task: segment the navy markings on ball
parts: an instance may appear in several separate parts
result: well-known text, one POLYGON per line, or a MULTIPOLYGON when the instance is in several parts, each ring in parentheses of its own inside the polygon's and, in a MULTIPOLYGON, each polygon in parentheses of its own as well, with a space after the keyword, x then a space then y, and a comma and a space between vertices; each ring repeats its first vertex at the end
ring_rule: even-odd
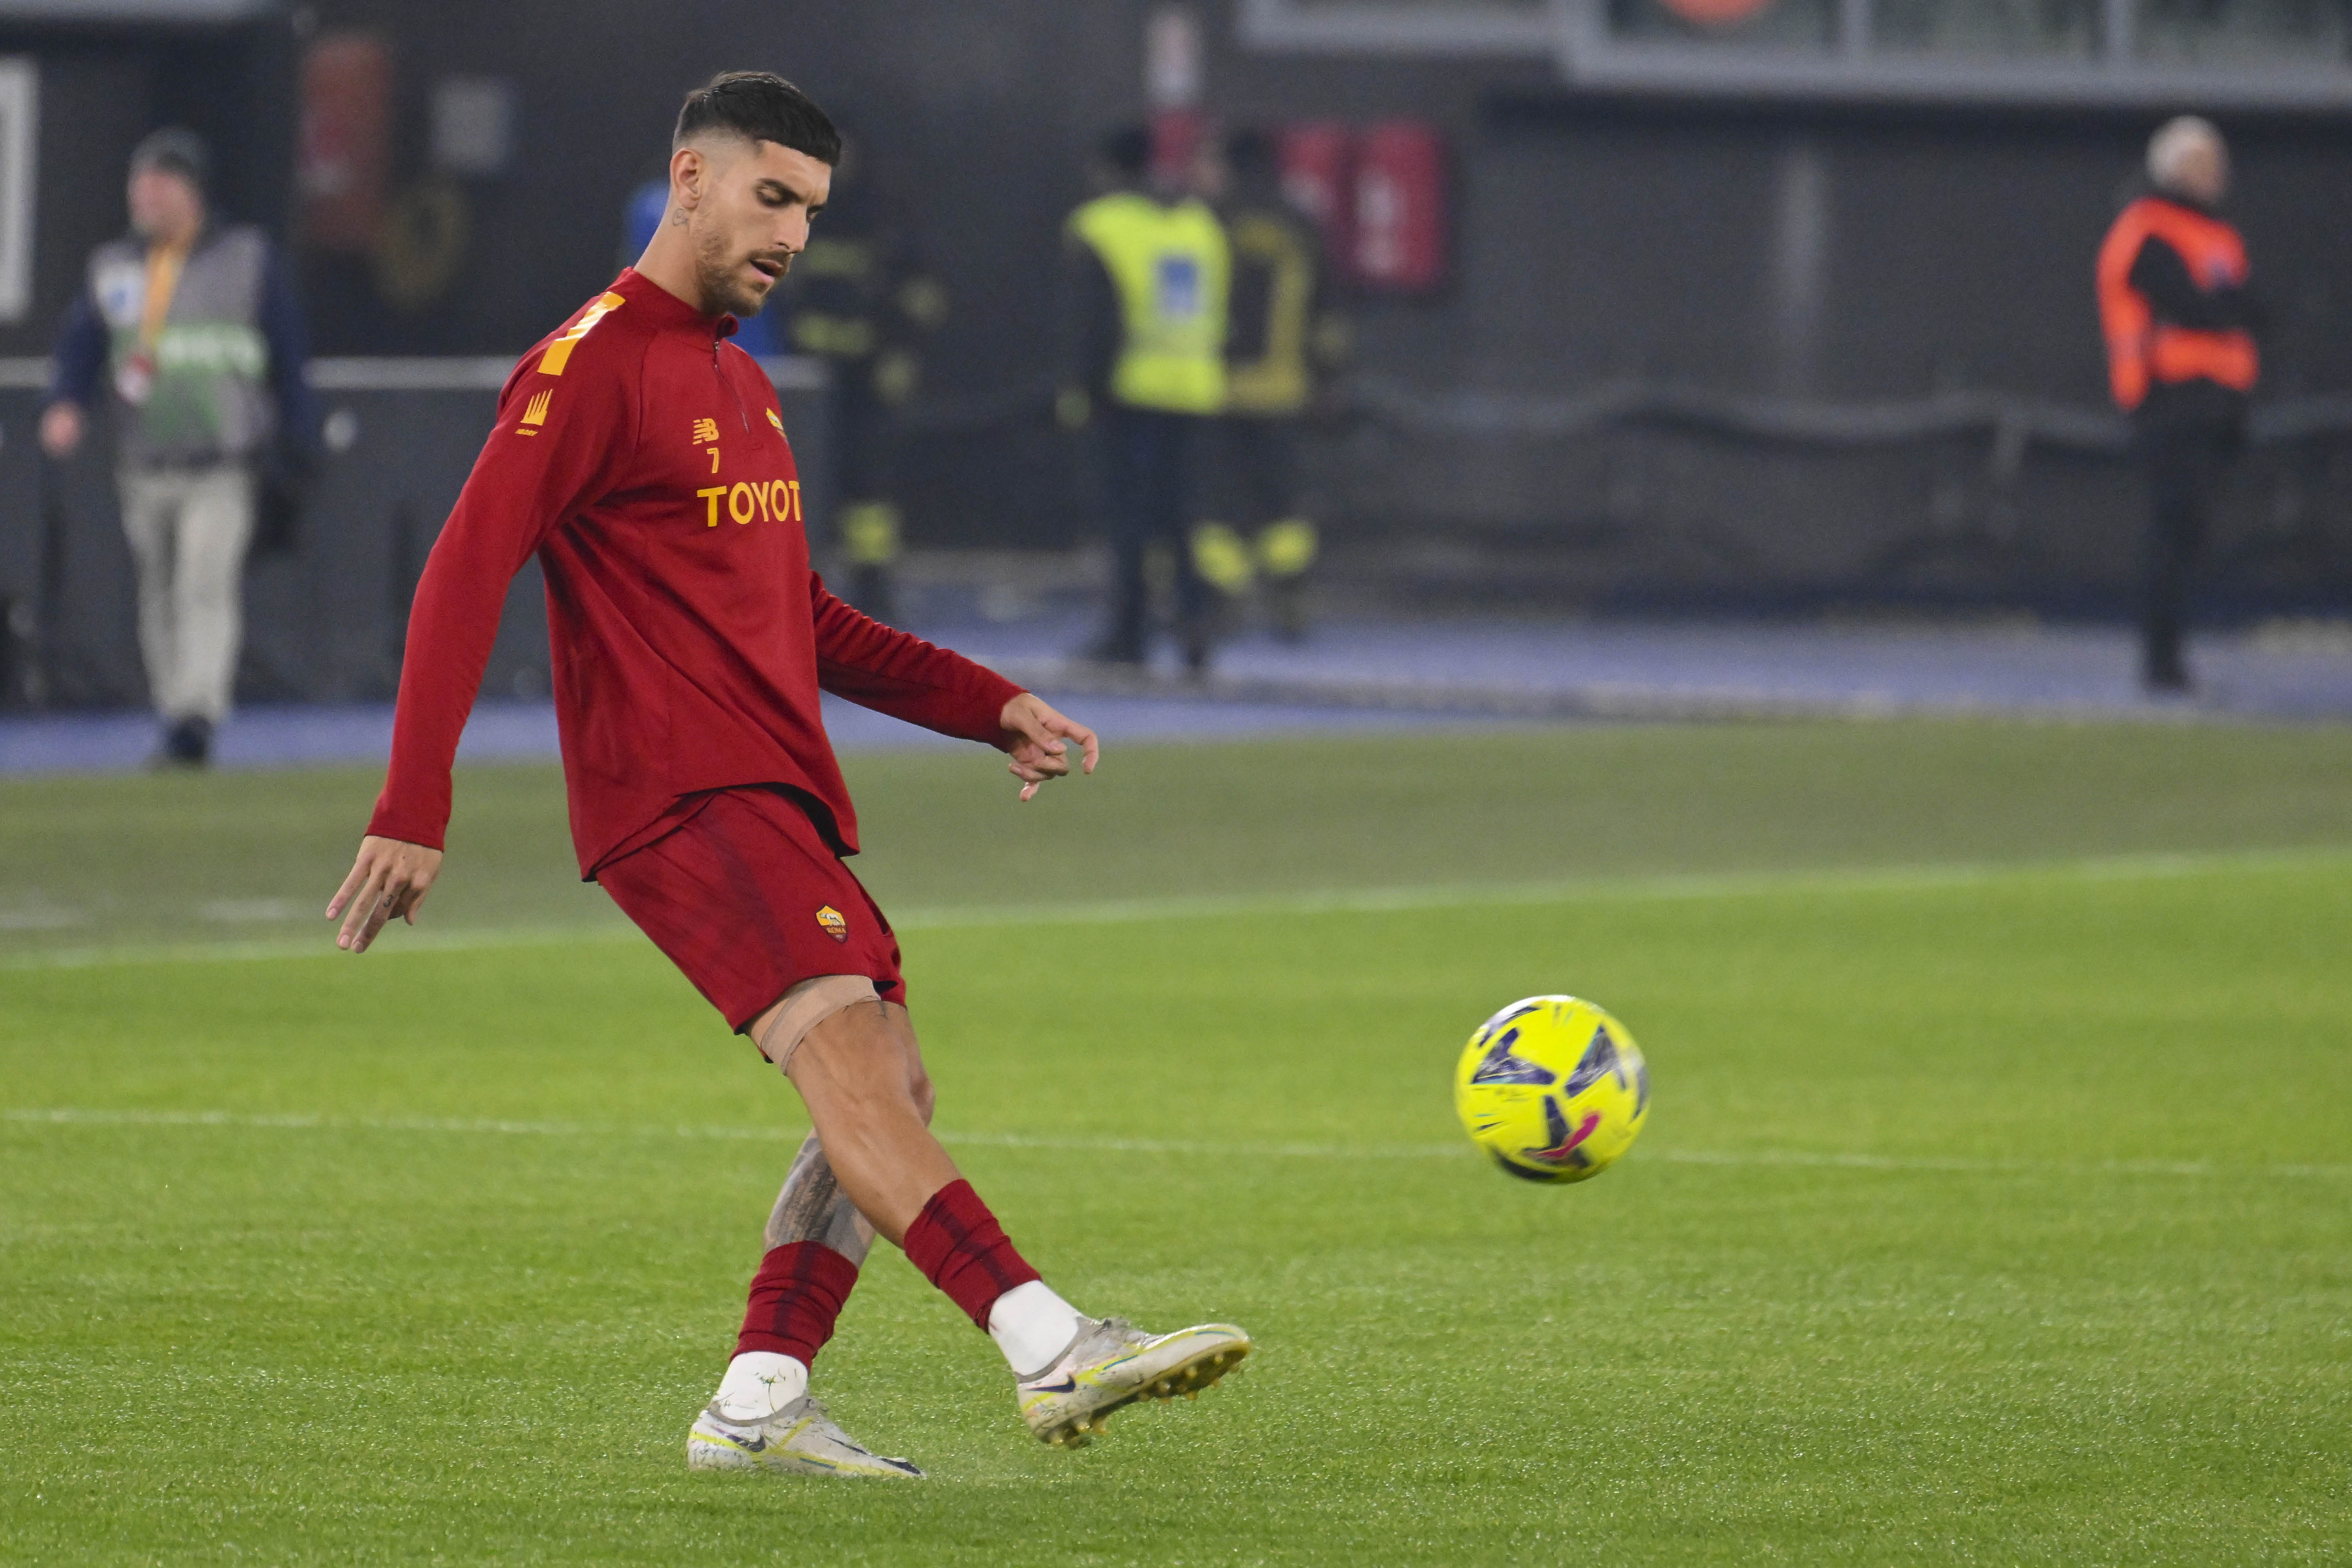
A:
POLYGON ((1517 1042, 1521 1032, 1516 1026, 1504 1032, 1494 1043, 1471 1076, 1470 1082, 1475 1085, 1512 1084, 1547 1086, 1556 1082, 1556 1075, 1546 1068, 1512 1053, 1510 1047, 1517 1042))
POLYGON ((1570 1098, 1580 1095, 1605 1075, 1614 1074, 1621 1088, 1627 1087, 1622 1055, 1605 1026, 1597 1026, 1593 1037, 1569 1079, 1565 1091, 1570 1098))
POLYGON ((1507 1024, 1514 1020, 1542 1010, 1544 1003, 1539 999, 1514 1005, 1497 1013, 1482 1025, 1477 1037, 1482 1043, 1507 1024))
POLYGON ((1490 1151, 1494 1163, 1505 1173, 1518 1179, 1532 1182, 1551 1182, 1557 1179, 1551 1173, 1528 1167, 1512 1161, 1498 1151, 1490 1151))

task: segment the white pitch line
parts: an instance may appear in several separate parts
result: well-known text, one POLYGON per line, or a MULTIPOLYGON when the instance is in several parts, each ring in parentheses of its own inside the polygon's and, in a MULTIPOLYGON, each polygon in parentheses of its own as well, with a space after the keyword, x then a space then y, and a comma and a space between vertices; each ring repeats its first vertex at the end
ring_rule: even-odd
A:
MULTIPOLYGON (((1059 905, 910 908, 892 916, 893 927, 903 931, 1134 923, 1267 914, 1390 913, 1478 907, 1524 907, 1599 901, 1701 900, 1765 896, 1899 893, 2037 880, 2087 882, 2168 879, 2237 870, 2333 869, 2352 863, 2352 846, 2289 849, 2127 855, 2051 861, 1990 862, 1822 870, 1586 879, 1531 883, 1450 884, 1227 896, 1177 896, 1059 905)), ((0 956, 0 971, 173 963, 213 963, 338 956, 324 931, 315 939, 58 949, 0 956)), ((594 926, 499 928, 468 931, 399 931, 387 933, 382 954, 462 952, 536 946, 621 943, 642 941, 632 927, 613 923, 594 926)))
MULTIPOLYGON (((331 931, 315 938, 263 940, 210 943, 150 943, 25 952, 0 957, 0 972, 175 963, 209 963, 340 957, 331 931)), ((605 945, 644 941, 633 926, 610 924, 603 926, 557 927, 512 927, 445 932, 436 931, 404 931, 386 939, 381 953, 394 955, 567 945, 605 945)))
MULTIPOLYGON (((745 1128, 705 1125, 593 1124, 533 1121, 418 1117, 347 1117, 324 1114, 65 1108, 0 1109, 0 1122, 28 1126, 153 1127, 283 1131, 400 1132, 525 1137, 749 1142, 797 1145, 806 1131, 798 1127, 745 1128)), ((1973 1174, 2141 1175, 2183 1177, 2352 1177, 2352 1164, 2281 1163, 2240 1166, 2197 1161, 2126 1160, 2081 1163, 2010 1161, 1927 1156, 1918 1157, 1778 1150, 1723 1151, 1667 1149, 1644 1152, 1641 1159, 1665 1163, 1725 1167, 1780 1167, 1874 1172, 1973 1174)), ((941 1142, 968 1147, 1222 1158, 1258 1158, 1343 1161, 1474 1158, 1467 1143, 1360 1145, 1155 1140, 1119 1137, 942 1131, 941 1142)))
POLYGON ((1585 901, 1711 900, 1777 895, 1927 891, 2020 880, 2105 881, 2173 878, 2228 870, 2321 868, 2352 863, 2352 846, 2308 849, 2149 854, 2040 862, 1971 862, 1921 866, 1720 874, 1667 874, 1637 878, 1600 878, 1531 883, 1445 884, 1298 893, 1144 899, 1035 909, 958 908, 910 910, 891 921, 899 930, 960 929, 1003 925, 1120 923, 1257 914, 1383 913, 1490 906, 1521 907, 1585 901))

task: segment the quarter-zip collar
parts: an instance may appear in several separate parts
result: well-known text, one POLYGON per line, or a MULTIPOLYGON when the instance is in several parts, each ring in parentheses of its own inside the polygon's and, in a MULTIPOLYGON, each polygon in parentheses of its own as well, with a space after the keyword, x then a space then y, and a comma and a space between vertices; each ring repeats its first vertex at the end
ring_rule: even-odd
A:
POLYGON ((706 315, 691 304, 630 268, 625 268, 611 288, 665 330, 691 331, 714 344, 736 332, 739 324, 731 314, 706 315))

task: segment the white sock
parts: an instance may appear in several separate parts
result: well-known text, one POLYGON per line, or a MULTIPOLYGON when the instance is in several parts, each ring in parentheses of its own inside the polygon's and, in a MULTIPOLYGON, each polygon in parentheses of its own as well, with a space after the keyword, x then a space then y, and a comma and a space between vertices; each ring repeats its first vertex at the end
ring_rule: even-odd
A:
POLYGON ((1077 1336, 1081 1315, 1041 1280, 1032 1280, 1002 1294, 990 1309, 988 1330, 1017 1377, 1033 1377, 1046 1372, 1077 1336))
POLYGON ((737 1354, 730 1363, 714 1398, 721 1416, 748 1425, 757 1423, 803 1395, 808 1388, 809 1368, 800 1360, 778 1352, 752 1352, 737 1354))

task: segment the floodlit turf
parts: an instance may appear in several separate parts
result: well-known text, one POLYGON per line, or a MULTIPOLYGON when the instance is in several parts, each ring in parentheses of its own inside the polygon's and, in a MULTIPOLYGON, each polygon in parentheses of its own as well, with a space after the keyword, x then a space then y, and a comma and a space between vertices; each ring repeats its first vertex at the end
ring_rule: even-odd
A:
MULTIPOLYGON (((1018 807, 1001 759, 982 749, 852 755, 844 766, 869 827, 858 870, 893 911, 1347 888, 1538 882, 1593 878, 2352 844, 2352 729, 1907 721, 1902 723, 1607 726, 1196 745, 1125 746, 1115 734, 1098 775, 1018 807)), ((379 769, 0 781, 0 963, 10 954, 151 942, 309 942, 383 781, 379 769)), ((427 907, 425 930, 451 935, 512 927, 628 929, 599 890, 580 885, 564 824, 562 782, 552 765, 459 769, 447 874, 427 907)))
MULTIPOLYGON (((684 1430, 724 1360, 768 1205, 799 1130, 796 1102, 646 946, 610 939, 344 956, 20 965, 0 975, 0 1560, 879 1563, 2332 1563, 2352 1555, 2352 863, 2339 732, 2166 732, 2169 766, 2133 731, 1909 727, 1576 732, 1448 743, 1349 742, 1153 753, 1134 797, 1078 795, 930 869, 884 843, 941 847, 995 785, 929 759, 864 763, 877 880, 902 902, 970 909, 1003 878, 1019 901, 1570 879, 1512 903, 1432 893, 1403 907, 1098 911, 989 926, 940 915, 906 934, 910 976, 954 1153, 1066 1294, 1159 1325, 1230 1315, 1260 1337, 1246 1370, 1195 1404, 1129 1412, 1089 1451, 1047 1452, 1024 1435, 993 1350, 893 1255, 878 1255, 818 1373, 845 1426, 934 1472, 921 1488, 687 1474, 684 1430), (1492 1006, 1542 989, 1584 990, 1626 1019, 1652 1060, 1657 1101, 1624 1165, 1580 1188, 1530 1188, 1481 1166, 1451 1123, 1452 1055, 1492 1006), (1821 868, 2168 851, 2220 853, 1961 875, 1813 876, 1821 868), (1459 769, 1475 824, 1449 824, 1447 768, 1459 769), (1071 823, 1076 854, 1055 859, 1046 822, 1071 823)), ((175 889, 226 872, 141 827, 139 786, 112 784, 123 807, 92 870, 152 855, 175 889)), ((202 780, 216 819, 349 793, 350 776, 202 780)), ((544 855, 513 833, 484 859, 544 855)))

